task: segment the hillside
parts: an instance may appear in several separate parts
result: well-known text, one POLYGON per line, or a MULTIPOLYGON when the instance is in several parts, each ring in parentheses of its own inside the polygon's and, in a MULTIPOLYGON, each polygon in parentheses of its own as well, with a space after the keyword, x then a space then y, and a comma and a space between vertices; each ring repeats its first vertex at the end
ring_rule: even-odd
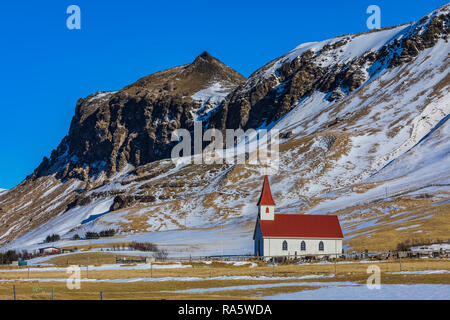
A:
POLYGON ((203 120, 204 127, 227 128, 265 128, 281 130, 280 171, 270 179, 278 213, 337 213, 344 228, 346 249, 392 250, 401 241, 447 239, 450 225, 450 169, 449 118, 450 110, 449 43, 450 5, 444 5, 413 23, 363 33, 346 35, 318 42, 303 44, 257 70, 247 79, 205 52, 192 63, 150 75, 117 92, 101 92, 78 101, 69 133, 54 152, 23 182, 6 193, 0 193, 0 242, 5 248, 37 248, 48 234, 59 233, 63 239, 58 245, 81 245, 86 242, 69 240, 73 235, 115 227, 121 233, 115 238, 95 241, 90 244, 138 239, 168 244, 173 253, 249 253, 252 247, 251 235, 256 215, 256 203, 262 181, 258 167, 253 165, 215 165, 175 164, 169 159, 171 147, 170 134, 176 127, 192 130, 193 120, 203 120))

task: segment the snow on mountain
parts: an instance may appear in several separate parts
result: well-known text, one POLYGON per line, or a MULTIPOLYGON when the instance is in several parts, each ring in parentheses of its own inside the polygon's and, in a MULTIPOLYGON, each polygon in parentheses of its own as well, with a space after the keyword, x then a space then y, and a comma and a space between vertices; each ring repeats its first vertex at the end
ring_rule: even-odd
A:
POLYGON ((248 90, 264 80, 272 76, 278 78, 278 70, 285 64, 299 58, 308 51, 312 51, 313 55, 317 57, 314 62, 322 67, 326 67, 338 64, 345 64, 362 56, 369 51, 375 52, 380 50, 385 46, 401 40, 415 33, 423 34, 430 25, 431 20, 439 15, 447 15, 449 11, 450 5, 446 4, 438 8, 418 21, 391 28, 385 28, 381 30, 375 30, 371 32, 366 32, 341 36, 318 42, 311 42, 301 44, 285 55, 271 62, 254 73, 249 79, 245 88, 248 90), (340 44, 334 50, 325 50, 325 54, 321 54, 324 48, 333 44, 340 44))
POLYGON ((449 114, 441 120, 440 124, 435 127, 429 134, 409 150, 391 162, 371 177, 370 180, 375 181, 380 181, 389 179, 405 177, 408 181, 404 183, 416 186, 426 183, 441 182, 450 184, 450 172, 448 168, 450 161, 450 127, 449 114))
POLYGON ((292 62, 295 59, 300 58, 306 51, 311 51, 321 59, 316 59, 315 63, 322 67, 326 67, 337 64, 345 64, 369 51, 377 51, 385 45, 395 38, 401 38, 404 30, 413 24, 408 24, 401 26, 376 32, 351 35, 337 37, 318 42, 303 43, 282 57, 273 61, 253 74, 247 83, 247 90, 273 75, 277 79, 277 70, 281 68, 284 64, 292 62), (345 43, 341 46, 328 52, 324 55, 320 55, 322 49, 326 46, 341 42, 345 43))
POLYGON ((113 203, 113 199, 101 199, 81 208, 75 208, 64 212, 48 222, 41 225, 21 238, 19 242, 20 246, 27 246, 37 242, 43 243, 47 235, 58 234, 67 234, 75 226, 89 222, 89 219, 93 219, 109 212, 110 207, 113 203))
POLYGON ((201 103, 201 107, 192 111, 192 117, 198 121, 202 120, 203 116, 213 109, 224 100, 229 93, 235 88, 233 87, 227 86, 223 83, 219 82, 213 82, 210 86, 197 92, 191 96, 192 99, 201 103))
POLYGON ((339 103, 333 103, 325 99, 325 95, 317 91, 310 97, 299 102, 293 110, 273 127, 284 132, 290 130, 295 135, 300 138, 325 130, 331 119, 340 119, 340 123, 336 123, 332 130, 340 129, 347 136, 352 147, 347 154, 342 155, 338 161, 334 161, 332 166, 324 177, 312 181, 309 189, 317 191, 318 185, 323 187, 320 191, 325 191, 326 188, 344 186, 357 180, 366 179, 394 159, 405 153, 422 139, 450 113, 450 98, 448 85, 437 95, 434 89, 448 80, 448 73, 440 71, 449 64, 447 53, 450 49, 448 43, 441 41, 434 47, 423 51, 407 69, 403 67, 383 71, 376 80, 368 81, 358 92, 339 103), (352 167, 351 174, 345 174, 349 167, 352 167), (395 82, 399 78, 405 80, 395 82))
POLYGON ((219 83, 220 82, 216 82, 212 84, 208 88, 201 90, 197 92, 191 96, 192 98, 193 99, 202 103, 202 105, 209 102, 210 103, 217 104, 224 100, 225 98, 230 92, 233 88, 228 87, 224 87, 223 84, 219 83))
MULTIPOLYGON (((384 249, 394 247, 400 241, 423 238, 445 238, 448 234, 448 222, 450 174, 448 167, 450 151, 448 118, 450 113, 449 58, 450 46, 448 39, 450 4, 437 9, 417 22, 391 28, 342 36, 319 42, 303 44, 258 70, 242 86, 236 87, 213 81, 214 75, 188 96, 199 104, 189 110, 192 120, 196 116, 221 129, 233 127, 278 129, 281 133, 279 173, 271 176, 271 187, 277 206, 277 213, 337 213, 343 226, 346 249, 384 249)), ((54 173, 23 182, 15 191, 0 195, 0 207, 10 215, 0 215, 4 227, 0 241, 7 248, 36 248, 48 234, 59 233, 63 238, 59 244, 82 243, 69 240, 73 235, 113 228, 120 232, 115 238, 90 241, 91 244, 136 239, 172 245, 173 254, 220 254, 222 243, 227 242, 225 252, 248 253, 252 245, 251 235, 262 178, 258 165, 241 165, 225 164, 203 165, 190 164, 187 157, 177 165, 166 159, 136 163, 121 162, 119 170, 109 176, 103 171, 91 176, 79 173, 85 167, 72 169, 73 174, 54 173), (220 233, 223 237, 216 239, 211 235, 220 233)), ((144 79, 127 88, 126 99, 136 86, 157 90, 162 77, 169 74, 162 72, 144 79)), ((127 159, 120 154, 135 146, 136 141, 121 145, 112 153, 116 159, 127 159)), ((196 61, 209 66, 214 59, 203 53, 196 61)), ((89 115, 97 108, 95 104, 79 105, 89 115)), ((168 72, 175 77, 186 65, 168 72)), ((119 131, 116 140, 125 139, 119 131)))

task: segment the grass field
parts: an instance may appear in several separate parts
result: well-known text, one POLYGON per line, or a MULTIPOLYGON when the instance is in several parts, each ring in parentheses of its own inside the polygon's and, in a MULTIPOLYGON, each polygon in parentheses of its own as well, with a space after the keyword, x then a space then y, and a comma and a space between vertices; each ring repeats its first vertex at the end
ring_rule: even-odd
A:
POLYGON ((444 272, 425 274, 399 274, 400 271, 443 270, 450 271, 450 260, 420 259, 409 259, 400 261, 366 262, 343 262, 335 264, 283 264, 271 266, 259 261, 243 265, 236 266, 232 263, 214 262, 208 264, 204 262, 188 262, 178 263, 181 267, 169 268, 174 266, 174 262, 159 263, 143 265, 114 266, 112 270, 98 270, 92 262, 88 268, 83 263, 97 258, 103 263, 111 263, 110 257, 93 253, 71 255, 70 264, 81 264, 81 289, 69 290, 66 285, 68 274, 64 268, 63 257, 56 257, 48 261, 59 266, 58 268, 40 267, 1 267, 0 272, 0 300, 13 299, 13 287, 15 286, 17 299, 51 299, 53 289, 55 299, 100 299, 100 291, 105 299, 258 299, 281 293, 297 292, 303 290, 312 290, 332 284, 349 282, 364 285, 369 275, 366 270, 372 263, 381 269, 381 284, 450 284, 449 274, 444 272), (194 290, 189 292, 179 291, 194 290))

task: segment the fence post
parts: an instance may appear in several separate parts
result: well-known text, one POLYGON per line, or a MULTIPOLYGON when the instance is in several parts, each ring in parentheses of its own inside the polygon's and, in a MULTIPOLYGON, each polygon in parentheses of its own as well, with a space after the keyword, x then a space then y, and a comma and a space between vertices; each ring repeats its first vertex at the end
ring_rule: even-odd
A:
POLYGON ((17 286, 13 285, 13 300, 16 300, 16 287, 17 286))
POLYGON ((152 274, 152 262, 150 262, 151 275, 151 279, 153 277, 152 274))
POLYGON ((53 287, 52 290, 52 300, 55 300, 54 289, 53 287))
POLYGON ((100 295, 100 300, 103 300, 103 293, 101 290, 100 295))

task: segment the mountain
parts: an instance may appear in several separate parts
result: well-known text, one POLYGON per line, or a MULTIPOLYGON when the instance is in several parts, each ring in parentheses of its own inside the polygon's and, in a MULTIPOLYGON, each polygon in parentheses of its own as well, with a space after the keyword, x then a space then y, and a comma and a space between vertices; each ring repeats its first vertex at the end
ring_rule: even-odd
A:
POLYGON ((245 78, 206 52, 202 52, 192 63, 159 72, 143 78, 117 92, 100 92, 78 101, 68 134, 53 153, 49 159, 45 158, 30 178, 33 179, 55 173, 57 178, 62 180, 75 178, 87 181, 92 177, 103 172, 108 176, 122 170, 128 163, 137 166, 165 158, 170 157, 170 151, 176 143, 170 141, 171 133, 178 128, 193 129, 193 121, 219 103, 233 89, 244 82, 245 78))
POLYGON ((5 248, 36 248, 48 234, 59 233, 63 239, 60 245, 84 243, 69 240, 73 235, 110 228, 119 229, 120 235, 109 242, 136 239, 171 243, 171 250, 178 248, 178 253, 219 253, 221 243, 226 242, 225 253, 251 253, 256 203, 262 181, 258 166, 222 164, 208 165, 189 164, 175 165, 169 158, 173 144, 169 135, 177 128, 193 129, 193 120, 202 120, 204 128, 267 128, 281 131, 279 172, 270 178, 278 213, 337 213, 343 226, 346 249, 392 249, 400 242, 448 238, 450 172, 446 164, 450 162, 449 127, 450 100, 449 87, 449 51, 450 4, 435 10, 418 21, 399 26, 341 36, 318 42, 303 44, 259 69, 246 79, 207 53, 200 54, 193 63, 153 74, 117 92, 101 92, 78 101, 69 133, 54 152, 23 182, 5 194, 0 194, 0 242, 5 248), (220 231, 223 237, 213 236, 220 231))

